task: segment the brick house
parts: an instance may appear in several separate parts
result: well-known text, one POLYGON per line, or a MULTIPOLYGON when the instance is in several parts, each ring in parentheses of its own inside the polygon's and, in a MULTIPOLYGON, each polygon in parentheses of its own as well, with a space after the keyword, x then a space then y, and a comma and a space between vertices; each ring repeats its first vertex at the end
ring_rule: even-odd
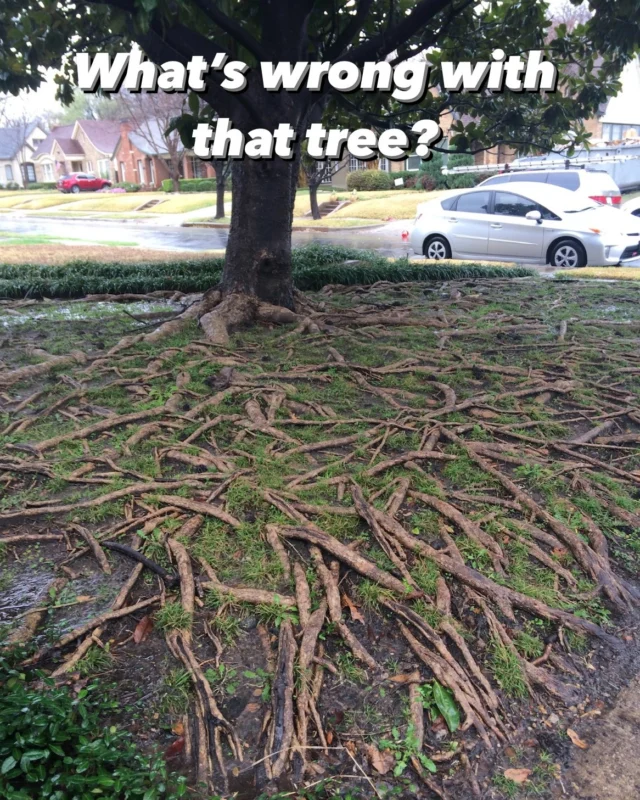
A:
POLYGON ((112 161, 112 153, 119 134, 120 123, 109 120, 87 120, 83 119, 68 125, 56 126, 40 144, 33 155, 37 180, 43 182, 56 181, 60 176, 73 172, 82 172, 93 173, 113 181, 116 179, 112 161))
POLYGON ((192 152, 183 148, 176 132, 168 137, 164 134, 165 124, 159 119, 150 119, 139 123, 136 129, 131 122, 121 121, 119 135, 112 156, 119 181, 129 181, 150 188, 160 188, 163 180, 171 178, 171 161, 179 161, 178 172, 180 178, 215 178, 215 172, 210 164, 194 156, 192 152))

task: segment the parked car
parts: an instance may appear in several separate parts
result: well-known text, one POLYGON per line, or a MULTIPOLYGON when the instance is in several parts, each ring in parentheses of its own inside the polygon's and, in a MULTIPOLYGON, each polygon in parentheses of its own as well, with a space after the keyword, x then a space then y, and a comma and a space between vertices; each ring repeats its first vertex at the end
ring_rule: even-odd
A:
POLYGON ((589 265, 616 265, 640 258, 640 220, 609 206, 598 205, 566 189, 533 182, 510 183, 505 188, 488 186, 454 192, 419 206, 409 240, 413 250, 431 259, 472 258, 515 261, 536 264, 550 264, 556 267, 571 268, 589 265))
POLYGON ((506 172, 492 177, 482 182, 478 186, 494 186, 499 184, 529 182, 544 183, 560 187, 583 195, 598 203, 609 205, 620 206, 622 199, 622 194, 612 177, 605 171, 578 169, 559 169, 555 170, 533 170, 506 172))
POLYGON ((57 189, 64 193, 78 193, 82 191, 98 191, 112 185, 110 181, 94 175, 90 173, 72 173, 61 177, 57 183, 57 189))
POLYGON ((622 210, 637 217, 640 217, 640 196, 635 198, 624 203, 622 207, 622 210))

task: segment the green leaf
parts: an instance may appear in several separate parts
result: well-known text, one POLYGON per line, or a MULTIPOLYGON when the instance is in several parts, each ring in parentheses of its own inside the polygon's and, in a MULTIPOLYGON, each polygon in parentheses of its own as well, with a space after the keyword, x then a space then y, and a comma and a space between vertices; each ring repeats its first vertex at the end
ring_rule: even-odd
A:
POLYGON ((17 762, 11 755, 4 760, 0 769, 0 774, 6 774, 16 766, 17 762))
POLYGON ((451 733, 453 733, 460 727, 460 714, 459 709, 450 690, 442 686, 437 681, 433 681, 433 694, 436 705, 438 709, 444 718, 451 733))
POLYGON ((423 754, 421 752, 418 756, 420 763, 429 771, 435 774, 437 770, 436 765, 433 761, 423 754))
POLYGON ((197 115, 199 110, 199 99, 197 93, 190 92, 188 96, 188 102, 189 108, 193 115, 197 115))

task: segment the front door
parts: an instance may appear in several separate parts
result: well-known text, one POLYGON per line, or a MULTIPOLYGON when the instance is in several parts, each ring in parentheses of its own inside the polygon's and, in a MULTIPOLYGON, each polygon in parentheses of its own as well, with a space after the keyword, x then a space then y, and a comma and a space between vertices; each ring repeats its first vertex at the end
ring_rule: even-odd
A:
POLYGON ((493 212, 490 218, 489 227, 489 256, 506 257, 517 259, 538 259, 542 257, 544 238, 544 225, 534 220, 527 219, 526 214, 531 211, 543 211, 537 202, 510 192, 496 191, 493 212))
POLYGON ((489 210, 491 195, 491 191, 479 191, 462 194, 458 197, 456 209, 444 214, 445 218, 451 225, 449 234, 451 246, 454 253, 469 256, 479 256, 486 255, 488 251, 489 223, 490 219, 489 210))

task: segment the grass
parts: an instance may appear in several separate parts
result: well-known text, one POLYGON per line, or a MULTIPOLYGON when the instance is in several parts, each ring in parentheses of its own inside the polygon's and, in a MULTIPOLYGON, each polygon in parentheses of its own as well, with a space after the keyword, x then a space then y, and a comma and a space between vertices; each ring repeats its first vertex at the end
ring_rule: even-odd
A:
POLYGON ((361 218, 337 218, 332 215, 315 221, 311 218, 295 218, 293 228, 304 228, 327 227, 333 229, 340 229, 364 226, 374 227, 376 226, 371 219, 361 218))
POLYGON ((382 220, 415 218, 418 205, 438 197, 443 192, 407 192, 405 193, 394 193, 373 199, 368 199, 368 193, 361 193, 357 201, 334 212, 334 218, 355 217, 363 219, 382 220))
MULTIPOLYGON (((193 193, 176 195, 172 195, 157 206, 149 209, 149 213, 170 214, 177 214, 210 207, 215 209, 216 201, 216 193, 193 193)), ((225 203, 231 202, 231 192, 225 192, 225 203)), ((156 193, 153 197, 157 198, 160 196, 156 193)))
POLYGON ((585 267, 568 271, 558 271, 556 275, 564 279, 596 279, 613 280, 636 281, 640 280, 640 267, 585 267))

